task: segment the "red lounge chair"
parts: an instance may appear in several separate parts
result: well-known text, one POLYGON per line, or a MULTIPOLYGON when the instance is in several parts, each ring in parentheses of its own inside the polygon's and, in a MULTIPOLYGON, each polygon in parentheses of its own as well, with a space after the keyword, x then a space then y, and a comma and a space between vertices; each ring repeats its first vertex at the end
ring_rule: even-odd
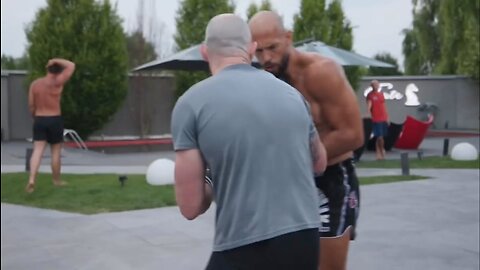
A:
POLYGON ((426 134, 428 129, 433 122, 434 118, 433 115, 429 115, 429 119, 426 122, 420 121, 411 116, 407 115, 406 121, 404 123, 402 131, 399 136, 395 143, 394 147, 400 149, 417 149, 423 140, 426 134))

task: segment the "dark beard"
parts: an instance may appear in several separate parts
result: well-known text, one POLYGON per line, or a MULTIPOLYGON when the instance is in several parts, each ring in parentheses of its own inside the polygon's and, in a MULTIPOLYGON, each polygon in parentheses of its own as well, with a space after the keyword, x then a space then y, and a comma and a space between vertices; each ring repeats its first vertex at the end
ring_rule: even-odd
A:
POLYGON ((274 76, 283 81, 289 84, 290 84, 290 77, 288 73, 287 75, 287 71, 289 60, 289 54, 286 54, 282 59, 281 64, 280 62, 279 70, 278 72, 273 74, 274 76))

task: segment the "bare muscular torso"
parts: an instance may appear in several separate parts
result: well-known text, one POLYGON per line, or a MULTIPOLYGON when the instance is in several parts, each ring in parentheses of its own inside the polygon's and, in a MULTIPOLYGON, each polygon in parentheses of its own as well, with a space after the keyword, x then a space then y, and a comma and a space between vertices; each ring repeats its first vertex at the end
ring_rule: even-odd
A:
POLYGON ((60 106, 61 96, 63 89, 63 85, 59 85, 55 84, 54 80, 46 77, 35 80, 32 84, 30 90, 30 104, 33 116, 56 116, 61 115, 61 108, 60 106))
MULTIPOLYGON (((303 94, 304 98, 309 102, 313 121, 326 148, 328 157, 328 165, 336 164, 352 156, 353 151, 357 146, 354 142, 351 147, 345 147, 343 140, 348 139, 338 135, 344 132, 351 132, 351 128, 348 127, 348 123, 352 121, 351 117, 360 119, 359 109, 355 110, 358 105, 349 84, 346 86, 340 81, 344 80, 343 74, 334 68, 336 65, 330 60, 317 55, 301 53, 298 52, 291 57, 288 69, 290 84, 303 94), (343 110, 340 106, 353 107, 353 110, 343 110)), ((359 130, 355 122, 355 133, 359 130)))

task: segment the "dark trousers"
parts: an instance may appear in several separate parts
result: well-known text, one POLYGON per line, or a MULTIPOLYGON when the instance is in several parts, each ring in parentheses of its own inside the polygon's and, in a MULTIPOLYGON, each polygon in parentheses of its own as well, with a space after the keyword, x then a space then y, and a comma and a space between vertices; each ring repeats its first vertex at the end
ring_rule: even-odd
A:
POLYGON ((213 252, 206 268, 208 270, 244 270, 269 270, 267 269, 283 270, 299 269, 306 270, 317 270, 319 251, 319 243, 318 228, 314 229, 309 229, 281 235, 277 237, 247 245, 234 249, 218 252, 213 252))

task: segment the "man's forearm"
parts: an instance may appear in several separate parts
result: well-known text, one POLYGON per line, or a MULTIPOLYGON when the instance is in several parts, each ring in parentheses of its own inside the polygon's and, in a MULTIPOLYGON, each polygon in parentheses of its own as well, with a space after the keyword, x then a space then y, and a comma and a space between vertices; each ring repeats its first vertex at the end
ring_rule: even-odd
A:
POLYGON ((75 69, 75 63, 66 59, 60 58, 53 58, 48 61, 47 66, 50 66, 54 64, 57 64, 63 67, 63 72, 68 72, 70 75, 75 69))
POLYGON ((55 62, 63 66, 73 65, 74 64, 73 62, 66 59, 60 58, 53 58, 55 59, 51 59, 55 62))
POLYGON ((363 133, 358 133, 353 130, 347 131, 339 130, 335 130, 321 136, 322 141, 327 153, 327 159, 328 161, 339 156, 349 152, 355 150, 360 147, 363 143, 363 133))
POLYGON ((320 138, 317 132, 316 131, 310 139, 310 146, 311 154, 313 165, 313 170, 315 175, 321 175, 325 171, 327 164, 327 157, 326 150, 320 139, 320 138))
POLYGON ((74 63, 68 60, 60 58, 57 58, 53 59, 55 62, 62 66, 66 69, 73 69, 75 65, 74 63))

